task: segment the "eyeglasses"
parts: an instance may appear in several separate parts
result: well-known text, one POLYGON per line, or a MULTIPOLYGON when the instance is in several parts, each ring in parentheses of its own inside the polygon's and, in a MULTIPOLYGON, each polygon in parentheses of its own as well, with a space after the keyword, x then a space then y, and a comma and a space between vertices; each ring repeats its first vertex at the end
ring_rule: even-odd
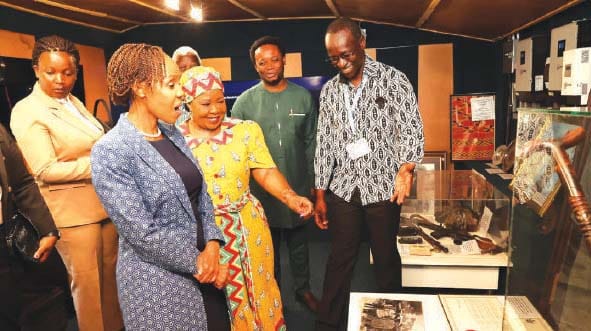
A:
POLYGON ((354 53, 349 51, 350 52, 345 52, 337 56, 330 56, 325 59, 325 61, 334 65, 338 63, 340 59, 342 59, 346 61, 351 61, 355 54, 354 53))

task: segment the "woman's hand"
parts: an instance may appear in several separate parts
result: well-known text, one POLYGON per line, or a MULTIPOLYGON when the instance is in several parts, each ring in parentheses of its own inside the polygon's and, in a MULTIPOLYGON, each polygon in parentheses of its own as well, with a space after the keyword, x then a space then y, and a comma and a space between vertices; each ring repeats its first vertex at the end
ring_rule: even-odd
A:
POLYGON ((268 192, 287 206, 292 210, 297 213, 303 218, 306 219, 313 215, 313 205, 311 201, 304 197, 297 195, 292 189, 285 178, 277 168, 259 168, 251 170, 251 173, 256 182, 264 188, 268 192))
POLYGON ((290 193, 285 197, 286 204, 289 208, 300 215, 303 219, 307 219, 313 215, 314 207, 313 203, 308 199, 302 196, 297 195, 297 194, 289 189, 290 193))
POLYGON ((218 274, 213 284, 216 288, 221 289, 226 286, 229 280, 228 275, 229 277, 229 268, 228 264, 220 264, 218 274))
POLYGON ((39 262, 45 262, 51 253, 52 249, 53 249, 58 239, 58 237, 54 236, 45 236, 40 239, 39 245, 39 249, 35 252, 34 257, 35 258, 39 260, 39 262))
POLYGON ((215 240, 212 240, 207 243, 205 248, 199 255, 196 262, 197 266, 197 272, 194 276, 199 282, 204 283, 213 283, 216 279, 218 275, 219 269, 220 254, 219 253, 219 242, 215 240))

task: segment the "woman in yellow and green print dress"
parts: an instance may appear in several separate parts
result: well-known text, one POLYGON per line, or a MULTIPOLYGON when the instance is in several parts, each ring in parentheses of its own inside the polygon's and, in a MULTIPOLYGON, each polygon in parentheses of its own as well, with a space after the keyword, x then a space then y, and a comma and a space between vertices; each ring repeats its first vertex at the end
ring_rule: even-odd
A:
POLYGON ((216 222, 223 232, 227 244, 221 249, 222 263, 228 265, 229 272, 226 292, 233 330, 286 330, 279 288, 274 277, 272 240, 261 203, 249 192, 250 175, 265 189, 303 217, 311 217, 313 206, 309 200, 296 194, 276 167, 265 144, 261 128, 254 122, 227 118, 222 84, 218 73, 207 67, 195 67, 183 73, 181 80, 187 104, 192 114, 191 118, 178 126, 203 170, 204 177, 215 208, 216 222))

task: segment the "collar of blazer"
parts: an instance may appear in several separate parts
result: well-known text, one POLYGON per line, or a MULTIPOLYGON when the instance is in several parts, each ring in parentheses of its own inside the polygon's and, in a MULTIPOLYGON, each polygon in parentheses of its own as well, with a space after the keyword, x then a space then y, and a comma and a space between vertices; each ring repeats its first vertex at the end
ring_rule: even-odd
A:
POLYGON ((96 126, 98 130, 94 130, 75 116, 62 104, 55 99, 47 95, 40 87, 38 81, 34 86, 32 94, 42 100, 43 104, 48 105, 48 110, 54 115, 78 130, 88 135, 95 140, 99 139, 104 133, 102 126, 94 117, 90 115, 80 100, 71 94, 68 96, 74 105, 85 118, 95 126, 96 126))
MULTIPOLYGON (((121 134, 120 141, 124 142, 157 174, 165 178, 165 181, 170 187, 180 201, 187 213, 193 218, 194 216, 188 194, 180 177, 177 173, 152 145, 143 136, 127 118, 127 114, 123 114, 120 118, 116 126, 111 132, 121 134)), ((180 149, 197 167, 202 175, 201 170, 179 131, 173 125, 169 125, 159 122, 158 125, 164 135, 170 139, 176 147, 180 149)), ((206 189, 205 182, 202 189, 206 189)))

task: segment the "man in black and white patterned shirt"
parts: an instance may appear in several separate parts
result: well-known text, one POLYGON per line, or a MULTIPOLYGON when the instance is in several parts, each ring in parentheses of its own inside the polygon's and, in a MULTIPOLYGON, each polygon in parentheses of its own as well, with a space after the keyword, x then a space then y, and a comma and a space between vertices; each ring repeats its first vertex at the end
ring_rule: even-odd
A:
POLYGON ((365 55, 365 39, 357 23, 347 18, 340 18, 333 21, 326 30, 325 41, 329 62, 341 72, 325 84, 321 93, 315 160, 316 224, 322 229, 329 229, 331 236, 331 250, 327 264, 323 292, 316 325, 317 330, 345 330, 351 279, 361 239, 362 227, 366 224, 368 228, 378 287, 380 292, 395 292, 401 288, 401 263, 395 240, 399 225, 401 205, 410 192, 415 164, 422 160, 424 142, 423 127, 412 86, 404 74, 394 68, 373 60, 365 55))

